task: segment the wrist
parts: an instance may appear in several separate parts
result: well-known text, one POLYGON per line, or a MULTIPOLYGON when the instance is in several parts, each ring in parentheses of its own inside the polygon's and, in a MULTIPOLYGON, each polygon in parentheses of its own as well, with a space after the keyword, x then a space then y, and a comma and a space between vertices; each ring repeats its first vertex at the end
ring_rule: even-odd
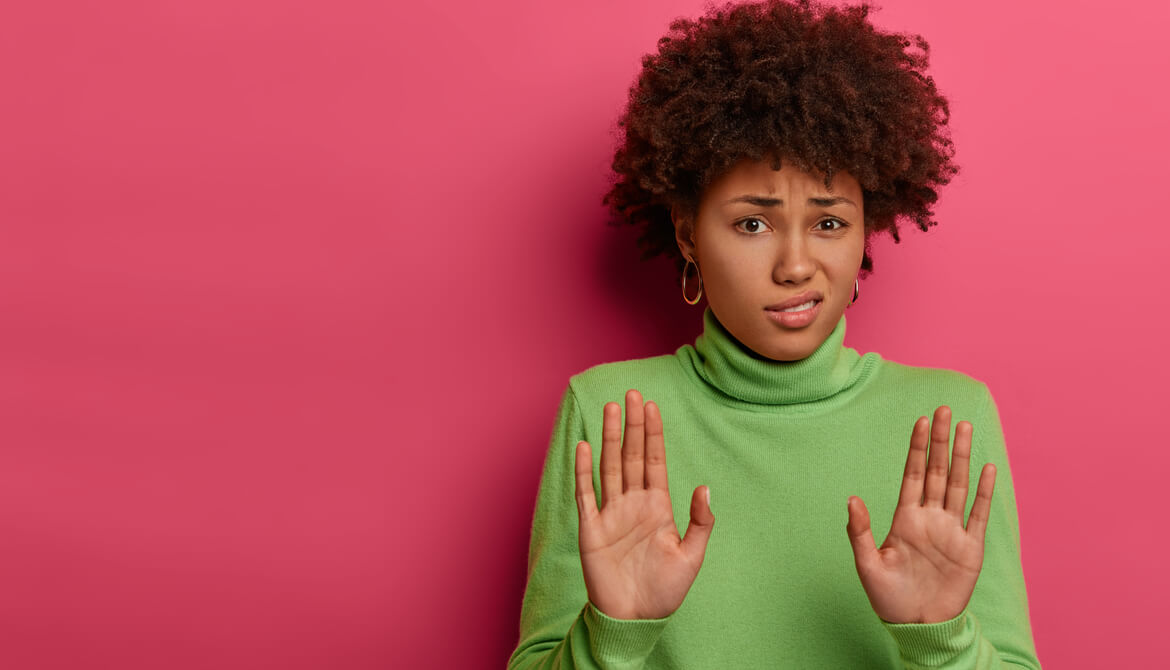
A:
POLYGON ((626 663, 633 659, 645 659, 657 643, 670 618, 622 620, 610 617, 596 608, 591 602, 586 602, 583 614, 583 621, 589 637, 590 648, 598 660, 614 663, 626 663))
POLYGON ((631 605, 600 605, 590 597, 587 602, 588 606, 598 613, 609 619, 617 621, 628 621, 659 620, 668 618, 674 612, 650 612, 640 611, 631 605))
POLYGON ((882 623, 897 645, 902 658, 915 667, 931 667, 943 665, 967 652, 978 639, 980 632, 977 620, 965 609, 956 616, 946 621, 930 623, 882 623))

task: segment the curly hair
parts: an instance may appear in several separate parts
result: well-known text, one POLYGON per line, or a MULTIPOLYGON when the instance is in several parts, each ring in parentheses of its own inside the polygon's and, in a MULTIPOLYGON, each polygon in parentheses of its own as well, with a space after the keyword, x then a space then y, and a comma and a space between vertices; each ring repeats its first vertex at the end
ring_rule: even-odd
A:
POLYGON ((693 222, 704 188, 742 159, 771 160, 772 169, 780 169, 782 157, 808 173, 824 173, 826 189, 838 169, 848 171, 861 184, 864 206, 865 251, 859 275, 866 276, 874 269, 869 242, 874 233, 886 231, 899 243, 898 219, 913 221, 923 231, 936 224, 931 206, 937 199, 937 189, 958 173, 948 127, 948 102, 924 72, 929 62, 929 44, 919 35, 881 32, 868 22, 869 3, 839 8, 808 0, 767 0, 758 3, 709 6, 706 15, 697 19, 677 18, 658 42, 658 52, 642 57, 642 70, 629 92, 628 104, 618 122, 619 141, 612 164, 611 190, 602 198, 611 215, 609 224, 643 226, 638 242, 644 260, 663 253, 674 258, 680 274, 686 264, 676 244, 670 209, 677 206, 693 222))

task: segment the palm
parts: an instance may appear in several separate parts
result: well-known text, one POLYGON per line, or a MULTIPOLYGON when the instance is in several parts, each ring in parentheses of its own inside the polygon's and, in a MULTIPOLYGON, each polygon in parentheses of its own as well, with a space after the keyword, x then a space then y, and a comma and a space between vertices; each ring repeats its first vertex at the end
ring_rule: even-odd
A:
POLYGON ((889 534, 879 549, 875 546, 865 505, 858 497, 856 505, 851 497, 849 530, 859 577, 875 612, 885 621, 929 623, 948 620, 959 614, 969 601, 982 566, 985 534, 996 468, 988 463, 981 473, 975 502, 965 529, 962 521, 967 498, 972 425, 961 421, 956 429, 953 463, 948 467, 950 409, 944 405, 936 410, 933 430, 922 416, 915 425, 899 500, 889 534))
POLYGON ((648 402, 643 409, 640 396, 634 390, 627 394, 627 421, 623 446, 619 406, 608 402, 605 409, 601 462, 602 506, 598 510, 592 483, 592 459, 588 442, 577 444, 576 469, 580 552, 587 591, 592 605, 610 617, 622 619, 662 618, 677 610, 697 575, 714 519, 706 502, 700 504, 702 487, 695 489, 691 507, 691 524, 684 539, 677 533, 666 478, 665 451, 661 419, 656 405, 648 402))

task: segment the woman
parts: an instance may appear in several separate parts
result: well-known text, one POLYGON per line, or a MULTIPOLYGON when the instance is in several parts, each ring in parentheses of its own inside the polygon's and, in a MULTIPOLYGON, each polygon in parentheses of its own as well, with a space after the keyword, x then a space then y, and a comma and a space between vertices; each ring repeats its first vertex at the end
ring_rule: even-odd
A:
POLYGON ((619 177, 606 199, 618 220, 645 227, 640 240, 647 252, 676 256, 687 303, 707 297, 701 336, 670 355, 601 364, 571 377, 560 404, 537 499, 519 641, 509 668, 959 668, 1038 667, 1029 622, 1014 493, 997 407, 986 385, 957 371, 903 365, 843 346, 846 308, 859 297, 859 280, 874 269, 867 242, 880 231, 897 236, 896 218, 905 217, 928 229, 938 188, 957 172, 946 133, 947 103, 926 75, 927 43, 879 31, 866 21, 868 6, 841 8, 775 1, 716 10, 697 20, 679 19, 644 64, 621 123, 626 134, 612 164, 619 177), (675 520, 690 519, 681 537, 675 520), (693 496, 670 496, 670 486, 693 496))

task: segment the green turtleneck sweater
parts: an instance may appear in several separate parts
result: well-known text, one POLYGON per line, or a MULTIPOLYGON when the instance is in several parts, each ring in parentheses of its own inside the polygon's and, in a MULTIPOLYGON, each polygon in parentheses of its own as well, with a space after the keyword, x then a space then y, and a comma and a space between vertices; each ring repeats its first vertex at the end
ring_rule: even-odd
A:
POLYGON ((997 407, 985 384, 953 370, 908 366, 844 346, 845 316, 813 354, 797 362, 778 362, 758 357, 730 334, 707 307, 702 335, 670 355, 601 364, 572 376, 560 402, 536 502, 518 643, 508 668, 1039 668, 1032 637, 1021 561, 1016 501, 997 407), (664 619, 617 621, 589 605, 578 550, 578 513, 574 495, 574 448, 581 439, 593 445, 595 491, 600 493, 599 464, 604 403, 622 401, 631 387, 659 405, 663 422, 672 505, 681 532, 689 518, 690 494, 697 485, 708 485, 716 521, 700 572, 680 608, 664 619), (889 624, 874 614, 858 577, 846 528, 848 496, 859 495, 869 508, 874 537, 880 545, 893 519, 914 420, 945 404, 952 408, 952 433, 961 419, 974 424, 970 486, 974 492, 983 463, 993 462, 998 468, 981 575, 966 609, 950 621, 926 624, 889 624))

